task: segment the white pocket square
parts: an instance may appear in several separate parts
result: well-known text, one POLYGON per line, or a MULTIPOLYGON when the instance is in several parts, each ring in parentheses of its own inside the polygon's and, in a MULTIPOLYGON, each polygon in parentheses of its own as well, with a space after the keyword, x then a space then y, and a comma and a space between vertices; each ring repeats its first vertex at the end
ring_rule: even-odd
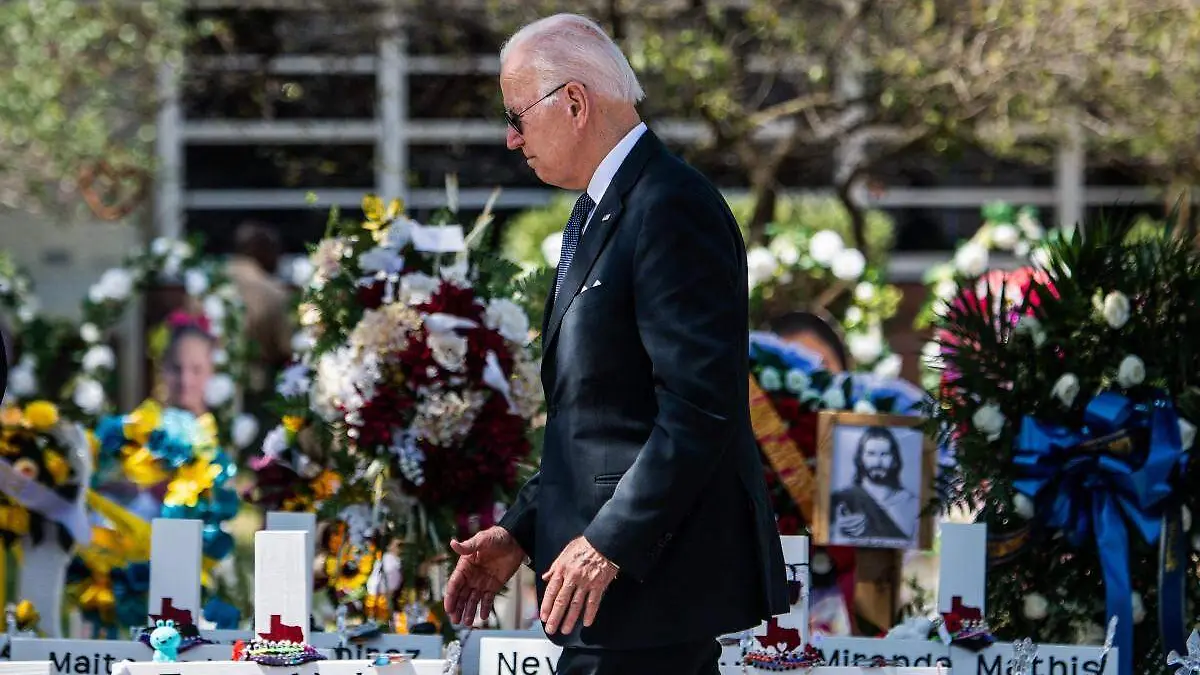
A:
POLYGON ((601 286, 601 281, 597 279, 593 284, 589 286, 585 283, 579 292, 580 295, 585 292, 591 288, 595 288, 601 286))

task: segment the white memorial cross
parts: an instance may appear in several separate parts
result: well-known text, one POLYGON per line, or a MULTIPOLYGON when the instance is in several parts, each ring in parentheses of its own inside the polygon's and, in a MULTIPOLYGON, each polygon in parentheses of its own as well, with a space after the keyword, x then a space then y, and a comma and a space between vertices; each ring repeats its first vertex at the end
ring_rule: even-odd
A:
MULTIPOLYGON (((313 632, 308 639, 314 647, 332 654, 332 658, 353 660, 372 659, 377 654, 407 654, 415 659, 438 659, 442 653, 442 638, 438 635, 406 635, 390 633, 381 633, 366 639, 350 641, 347 645, 341 645, 341 636, 332 632, 313 632)), ((297 531, 305 533, 307 569, 304 584, 308 591, 308 601, 311 613, 313 593, 313 563, 316 557, 317 523, 315 513, 269 512, 266 517, 266 529, 270 531, 297 531)))
MULTIPOLYGON (((160 614, 165 600, 170 599, 170 608, 192 612, 193 622, 198 620, 200 597, 200 568, 202 556, 202 532, 199 521, 172 519, 153 519, 151 527, 151 578, 147 619, 160 614)), ((14 637, 11 641, 11 657, 13 661, 49 661, 51 675, 111 675, 116 664, 126 661, 150 660, 154 654, 152 648, 134 640, 105 640, 47 639, 14 637)), ((198 645, 178 655, 181 661, 228 660, 231 655, 230 645, 198 645)))
MULTIPOLYGON (((304 585, 311 576, 311 558, 307 557, 307 531, 260 531, 255 534, 255 633, 264 639, 307 642, 309 638, 310 595, 304 585)), ((252 662, 230 661, 229 646, 221 646, 225 653, 224 660, 202 663, 156 663, 152 662, 120 663, 113 675, 264 675, 268 673, 281 675, 417 675, 416 665, 411 661, 376 667, 371 660, 326 660, 288 667, 263 666, 252 662)))

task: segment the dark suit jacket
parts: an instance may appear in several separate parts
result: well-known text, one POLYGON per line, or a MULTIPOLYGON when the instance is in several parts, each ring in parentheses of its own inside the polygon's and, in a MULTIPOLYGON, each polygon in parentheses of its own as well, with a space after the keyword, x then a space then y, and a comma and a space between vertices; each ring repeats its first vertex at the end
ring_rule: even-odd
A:
POLYGON ((603 599, 594 625, 551 638, 560 645, 621 649, 673 644, 744 630, 789 609, 781 548, 750 423, 748 401, 748 285, 744 244, 736 223, 719 192, 699 173, 669 153, 658 138, 647 130, 621 166, 591 218, 562 286, 562 299, 549 298, 543 332, 542 378, 549 411, 540 472, 526 484, 500 524, 511 532, 534 562, 540 600, 546 588, 540 578, 567 544, 581 534, 621 570, 603 599))

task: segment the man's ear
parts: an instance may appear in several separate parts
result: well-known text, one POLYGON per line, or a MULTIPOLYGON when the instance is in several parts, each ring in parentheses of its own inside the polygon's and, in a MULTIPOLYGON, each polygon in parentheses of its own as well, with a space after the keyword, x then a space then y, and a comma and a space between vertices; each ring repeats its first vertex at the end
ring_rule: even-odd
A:
POLYGON ((568 101, 568 109, 577 124, 585 123, 591 107, 587 94, 586 89, 578 83, 572 82, 565 87, 564 91, 568 101))

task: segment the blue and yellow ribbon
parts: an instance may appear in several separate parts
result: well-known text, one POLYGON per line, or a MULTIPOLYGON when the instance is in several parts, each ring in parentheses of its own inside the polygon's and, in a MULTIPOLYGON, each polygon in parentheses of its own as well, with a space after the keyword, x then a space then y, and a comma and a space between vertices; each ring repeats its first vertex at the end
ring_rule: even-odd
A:
MULTIPOLYGON (((1060 530, 1077 546, 1093 538, 1099 550, 1105 586, 1107 615, 1118 617, 1115 640, 1122 675, 1132 675, 1133 647, 1132 593, 1128 528, 1132 527, 1148 544, 1156 544, 1166 528, 1165 540, 1179 541, 1179 504, 1173 500, 1173 480, 1185 457, 1181 442, 1177 414, 1172 404, 1163 398, 1141 407, 1116 392, 1103 392, 1088 404, 1082 429, 1047 424, 1027 415, 1022 421, 1013 461, 1022 477, 1014 481, 1014 489, 1036 500, 1047 526, 1060 530)), ((1160 617, 1180 616, 1178 624, 1162 623, 1163 639, 1168 649, 1175 643, 1174 634, 1182 631, 1182 593, 1159 593, 1160 617)), ((1160 589, 1181 583, 1183 565, 1170 555, 1160 559, 1160 589)))

